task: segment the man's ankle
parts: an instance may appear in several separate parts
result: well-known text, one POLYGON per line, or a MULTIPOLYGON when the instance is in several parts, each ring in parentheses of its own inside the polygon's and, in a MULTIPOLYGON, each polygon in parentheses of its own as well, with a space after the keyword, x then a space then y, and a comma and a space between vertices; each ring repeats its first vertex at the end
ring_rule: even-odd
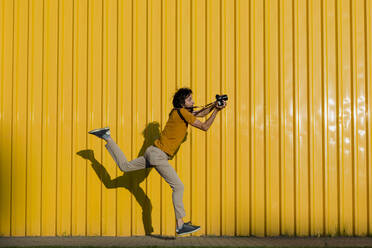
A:
POLYGON ((184 222, 181 218, 180 220, 177 220, 177 226, 180 230, 183 226, 184 222))

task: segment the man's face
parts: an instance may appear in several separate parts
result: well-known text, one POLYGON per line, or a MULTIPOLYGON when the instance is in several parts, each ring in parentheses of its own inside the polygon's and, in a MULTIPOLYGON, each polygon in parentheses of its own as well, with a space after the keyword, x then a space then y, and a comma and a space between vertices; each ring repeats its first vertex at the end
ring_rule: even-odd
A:
POLYGON ((194 104, 194 102, 192 98, 192 94, 190 94, 185 100, 185 107, 188 108, 192 108, 194 104))

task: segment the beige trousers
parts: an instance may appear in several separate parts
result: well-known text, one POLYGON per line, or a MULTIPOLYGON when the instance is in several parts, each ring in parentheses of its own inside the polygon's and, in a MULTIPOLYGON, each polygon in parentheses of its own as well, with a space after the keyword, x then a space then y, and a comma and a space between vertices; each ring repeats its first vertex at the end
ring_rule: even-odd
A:
POLYGON ((136 170, 144 169, 152 165, 165 180, 169 184, 172 189, 172 197, 175 214, 176 218, 179 219, 185 217, 185 212, 183 202, 183 198, 184 186, 173 167, 169 164, 168 159, 168 155, 160 149, 154 146, 151 146, 146 149, 144 156, 139 157, 129 162, 117 144, 111 139, 110 139, 105 146, 116 163, 123 172, 135 171, 136 170))

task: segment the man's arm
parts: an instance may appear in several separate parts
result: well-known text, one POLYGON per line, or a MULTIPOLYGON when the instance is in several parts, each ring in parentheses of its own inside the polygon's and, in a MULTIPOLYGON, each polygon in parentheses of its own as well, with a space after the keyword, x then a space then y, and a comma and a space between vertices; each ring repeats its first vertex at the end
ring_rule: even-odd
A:
POLYGON ((204 123, 200 121, 197 118, 191 125, 195 127, 204 131, 207 131, 210 127, 214 121, 216 116, 217 116, 217 113, 226 106, 226 102, 224 102, 224 105, 220 106, 216 106, 216 108, 213 112, 212 114, 204 123))
POLYGON ((215 103, 211 105, 211 106, 203 108, 203 109, 193 112, 193 115, 197 117, 204 117, 210 113, 215 107, 216 104, 215 103))

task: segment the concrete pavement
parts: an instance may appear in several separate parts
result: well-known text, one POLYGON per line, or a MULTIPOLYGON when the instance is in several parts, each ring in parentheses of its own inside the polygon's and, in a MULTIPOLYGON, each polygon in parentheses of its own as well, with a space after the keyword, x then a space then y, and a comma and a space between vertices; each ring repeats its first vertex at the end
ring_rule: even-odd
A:
POLYGON ((103 246, 107 247, 112 246, 133 247, 144 246, 157 246, 161 247, 168 246, 229 246, 236 247, 243 246, 250 247, 254 246, 267 247, 372 247, 372 237, 322 237, 318 238, 314 237, 297 238, 285 237, 268 237, 264 238, 252 237, 212 237, 208 236, 204 237, 177 237, 151 236, 125 237, 100 237, 0 237, 0 247, 5 247, 14 246, 18 247, 27 246, 103 246))

